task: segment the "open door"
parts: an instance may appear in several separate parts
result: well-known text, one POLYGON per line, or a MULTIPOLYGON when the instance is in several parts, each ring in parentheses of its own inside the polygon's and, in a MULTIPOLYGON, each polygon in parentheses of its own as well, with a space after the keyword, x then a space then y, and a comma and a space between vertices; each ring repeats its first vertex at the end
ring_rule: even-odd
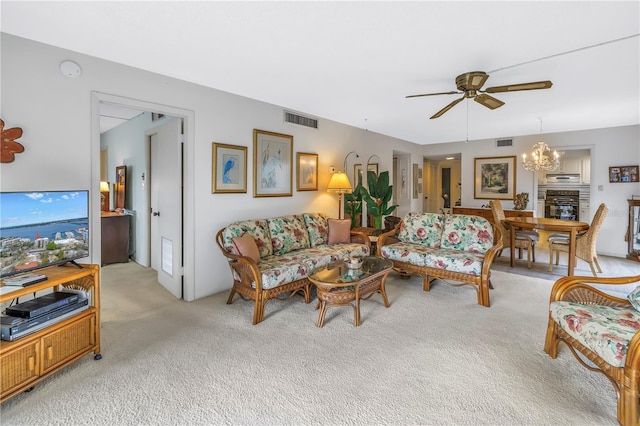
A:
POLYGON ((176 118, 157 128, 149 136, 150 160, 150 209, 151 267, 157 271, 159 283, 178 298, 183 298, 183 186, 182 153, 182 119, 176 118))

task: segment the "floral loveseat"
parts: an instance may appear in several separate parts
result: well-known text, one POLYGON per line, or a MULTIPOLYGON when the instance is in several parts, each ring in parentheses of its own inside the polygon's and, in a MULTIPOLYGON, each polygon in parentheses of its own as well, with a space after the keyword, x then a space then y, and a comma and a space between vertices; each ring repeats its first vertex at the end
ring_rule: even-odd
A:
POLYGON ((265 305, 272 299, 287 299, 298 293, 302 294, 306 303, 310 302, 310 283, 308 277, 314 269, 349 256, 365 256, 370 254, 370 243, 368 237, 362 233, 349 231, 350 221, 328 219, 323 213, 307 213, 266 219, 258 219, 235 222, 217 232, 216 242, 223 254, 228 259, 234 282, 226 304, 231 304, 236 292, 245 300, 250 299, 254 301, 253 325, 264 321, 265 305))
POLYGON ((467 215, 424 213, 408 213, 394 229, 378 236, 378 255, 391 260, 394 264, 394 268, 404 274, 418 274, 423 276, 423 289, 429 292, 431 278, 449 279, 476 287, 478 304, 489 307, 490 268, 497 253, 502 247, 502 240, 498 229, 494 230, 490 222, 482 217, 467 215))
POLYGON ((639 425, 640 361, 640 285, 625 298, 615 296, 611 293, 618 294, 617 288, 622 288, 633 283, 640 283, 640 275, 628 277, 584 277, 574 276, 564 277, 556 281, 551 291, 549 310, 549 317, 544 350, 553 358, 557 357, 559 341, 567 344, 577 361, 589 370, 602 373, 610 380, 616 392, 618 401, 617 420, 622 425, 639 425), (585 356, 590 362, 586 364, 585 356))

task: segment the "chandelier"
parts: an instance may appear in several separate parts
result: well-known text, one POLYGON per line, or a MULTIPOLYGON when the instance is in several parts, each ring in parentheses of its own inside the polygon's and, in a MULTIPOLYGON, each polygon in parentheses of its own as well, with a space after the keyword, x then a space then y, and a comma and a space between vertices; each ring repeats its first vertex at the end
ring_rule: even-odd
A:
POLYGON ((525 170, 530 171, 537 171, 541 170, 552 171, 559 167, 559 156, 558 152, 554 150, 553 154, 553 158, 546 154, 550 149, 548 145, 542 141, 540 141, 533 145, 531 154, 530 155, 531 158, 527 158, 527 153, 522 153, 522 164, 525 170))

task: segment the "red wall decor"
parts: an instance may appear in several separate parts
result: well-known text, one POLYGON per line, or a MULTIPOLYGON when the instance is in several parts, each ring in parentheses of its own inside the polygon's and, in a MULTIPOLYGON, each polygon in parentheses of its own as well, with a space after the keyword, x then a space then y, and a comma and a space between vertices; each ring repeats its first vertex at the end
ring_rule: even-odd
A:
POLYGON ((5 130, 4 127, 4 121, 0 119, 1 142, 0 151, 0 162, 5 163, 13 162, 15 158, 15 153, 20 153, 24 151, 23 145, 14 140, 21 137, 23 132, 21 128, 12 128, 5 130))

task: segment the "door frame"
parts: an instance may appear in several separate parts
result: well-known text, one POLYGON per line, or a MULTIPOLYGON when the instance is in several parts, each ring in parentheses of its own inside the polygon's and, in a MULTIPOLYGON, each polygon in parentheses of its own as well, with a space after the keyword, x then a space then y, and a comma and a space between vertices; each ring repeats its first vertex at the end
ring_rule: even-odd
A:
POLYGON ((100 102, 111 103, 142 110, 151 111, 182 118, 184 129, 183 158, 183 174, 184 178, 183 197, 184 202, 182 215, 183 221, 183 260, 184 300, 189 301, 195 300, 195 193, 195 115, 193 111, 178 107, 171 106, 94 91, 91 91, 91 188, 96 188, 92 193, 92 197, 90 209, 91 235, 91 263, 97 263, 101 257, 101 247, 100 222, 101 218, 99 190, 100 180, 100 102))

